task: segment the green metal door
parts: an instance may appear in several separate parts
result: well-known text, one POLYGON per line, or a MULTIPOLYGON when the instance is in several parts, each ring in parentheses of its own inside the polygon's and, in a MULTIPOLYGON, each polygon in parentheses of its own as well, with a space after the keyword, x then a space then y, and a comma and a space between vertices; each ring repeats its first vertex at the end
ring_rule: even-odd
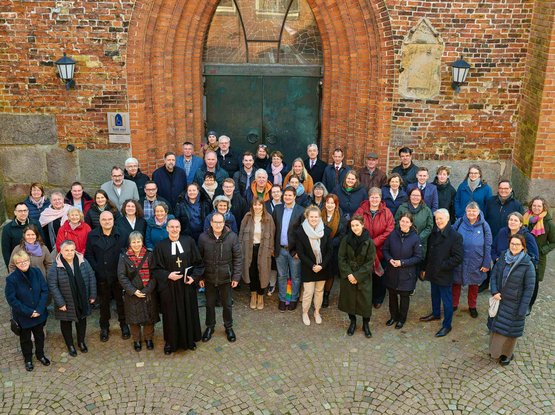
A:
POLYGON ((320 105, 320 67, 287 67, 256 65, 205 65, 205 104, 206 128, 231 137, 232 147, 241 154, 245 151, 255 152, 258 144, 267 144, 269 151, 280 150, 285 156, 286 162, 290 163, 295 157, 305 155, 307 144, 318 142, 320 105))

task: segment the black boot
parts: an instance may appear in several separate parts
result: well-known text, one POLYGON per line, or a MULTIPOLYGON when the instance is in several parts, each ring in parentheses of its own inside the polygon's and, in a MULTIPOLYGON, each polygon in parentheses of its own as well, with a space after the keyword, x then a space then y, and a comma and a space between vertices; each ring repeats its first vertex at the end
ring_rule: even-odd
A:
POLYGON ((326 292, 326 290, 323 295, 322 308, 328 308, 329 306, 329 300, 330 292, 326 292))
POLYGON ((365 335, 367 338, 371 338, 372 336, 372 334, 369 327, 369 319, 363 319, 363 323, 362 327, 365 335))

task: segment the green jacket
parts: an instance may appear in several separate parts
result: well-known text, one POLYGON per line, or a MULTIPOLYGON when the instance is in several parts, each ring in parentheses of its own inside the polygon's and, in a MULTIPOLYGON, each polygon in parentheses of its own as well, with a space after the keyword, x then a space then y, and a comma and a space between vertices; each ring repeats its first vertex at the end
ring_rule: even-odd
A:
MULTIPOLYGON (((555 224, 552 219, 551 215, 547 213, 543 220, 544 223, 545 233, 539 236, 535 236, 538 248, 540 254, 539 258, 538 269, 537 275, 538 281, 543 281, 544 276, 546 268, 547 256, 548 253, 555 249, 555 224)), ((530 224, 528 228, 530 232, 532 231, 534 226, 530 224)))
POLYGON ((415 210, 409 202, 405 202, 399 207, 395 215, 395 219, 397 226, 399 223, 399 219, 402 214, 408 212, 412 214, 413 220, 413 225, 416 229, 417 233, 421 240, 424 258, 426 254, 428 239, 433 229, 434 223, 432 212, 423 201, 415 210))
POLYGON ((350 232, 340 242, 338 255, 340 282, 339 309, 349 314, 358 315, 365 317, 370 317, 372 312, 372 275, 374 259, 376 255, 376 248, 371 238, 365 241, 359 249, 359 252, 355 252, 354 248, 348 243, 350 232), (353 274, 357 281, 357 284, 351 284, 346 276, 353 274))

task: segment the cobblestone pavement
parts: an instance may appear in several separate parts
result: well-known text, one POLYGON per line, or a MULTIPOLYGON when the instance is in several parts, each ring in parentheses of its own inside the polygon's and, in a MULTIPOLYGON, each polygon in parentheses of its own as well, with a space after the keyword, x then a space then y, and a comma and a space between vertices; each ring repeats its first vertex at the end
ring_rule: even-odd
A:
MULTIPOLYGON (((199 343, 196 351, 178 352, 168 357, 164 355, 161 323, 156 326, 155 351, 134 352, 131 340, 122 340, 114 328, 108 343, 99 342, 98 310, 88 320, 87 340, 90 352, 73 358, 67 355, 57 321, 50 316, 47 327, 46 352, 53 365, 45 368, 37 362, 33 373, 25 372, 18 339, 9 331, 9 312, 4 299, 0 303, 0 356, 1 414, 236 414, 360 414, 365 413, 412 414, 554 414, 555 410, 555 298, 555 255, 551 255, 546 280, 542 283, 537 304, 527 322, 525 336, 518 341, 514 360, 508 367, 502 368, 488 357, 488 336, 485 326, 488 295, 479 295, 479 318, 472 319, 464 306, 455 314, 452 332, 446 338, 436 339, 433 334, 440 328, 438 322, 420 323, 418 317, 430 311, 429 284, 420 283, 412 299, 408 322, 401 331, 384 325, 389 315, 386 305, 375 312, 371 319, 372 339, 365 339, 359 325, 354 337, 346 337, 347 317, 336 309, 338 283, 332 295, 332 306, 323 312, 323 325, 302 325, 300 309, 282 314, 278 312, 276 294, 269 299, 264 310, 252 312, 248 307, 248 289, 235 292, 234 318, 238 341, 233 344, 227 343, 221 323, 210 343, 199 343)), ((3 293, 4 278, 0 282, 3 293)), ((205 314, 201 308, 201 322, 205 314)), ((0 275, 7 274, 2 267, 0 275)))

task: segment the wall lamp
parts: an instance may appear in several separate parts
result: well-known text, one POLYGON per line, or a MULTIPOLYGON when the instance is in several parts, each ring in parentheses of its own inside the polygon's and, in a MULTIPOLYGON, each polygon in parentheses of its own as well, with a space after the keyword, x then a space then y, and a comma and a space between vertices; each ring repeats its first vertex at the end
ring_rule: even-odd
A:
POLYGON ((57 69, 59 78, 64 82, 67 90, 75 87, 75 81, 73 80, 74 72, 76 61, 66 56, 66 53, 64 53, 64 56, 55 62, 57 69))
POLYGON ((467 76, 470 68, 471 68, 470 64, 465 61, 461 55, 461 58, 455 61, 451 64, 453 81, 451 86, 455 91, 455 93, 459 93, 461 84, 465 82, 467 76))

